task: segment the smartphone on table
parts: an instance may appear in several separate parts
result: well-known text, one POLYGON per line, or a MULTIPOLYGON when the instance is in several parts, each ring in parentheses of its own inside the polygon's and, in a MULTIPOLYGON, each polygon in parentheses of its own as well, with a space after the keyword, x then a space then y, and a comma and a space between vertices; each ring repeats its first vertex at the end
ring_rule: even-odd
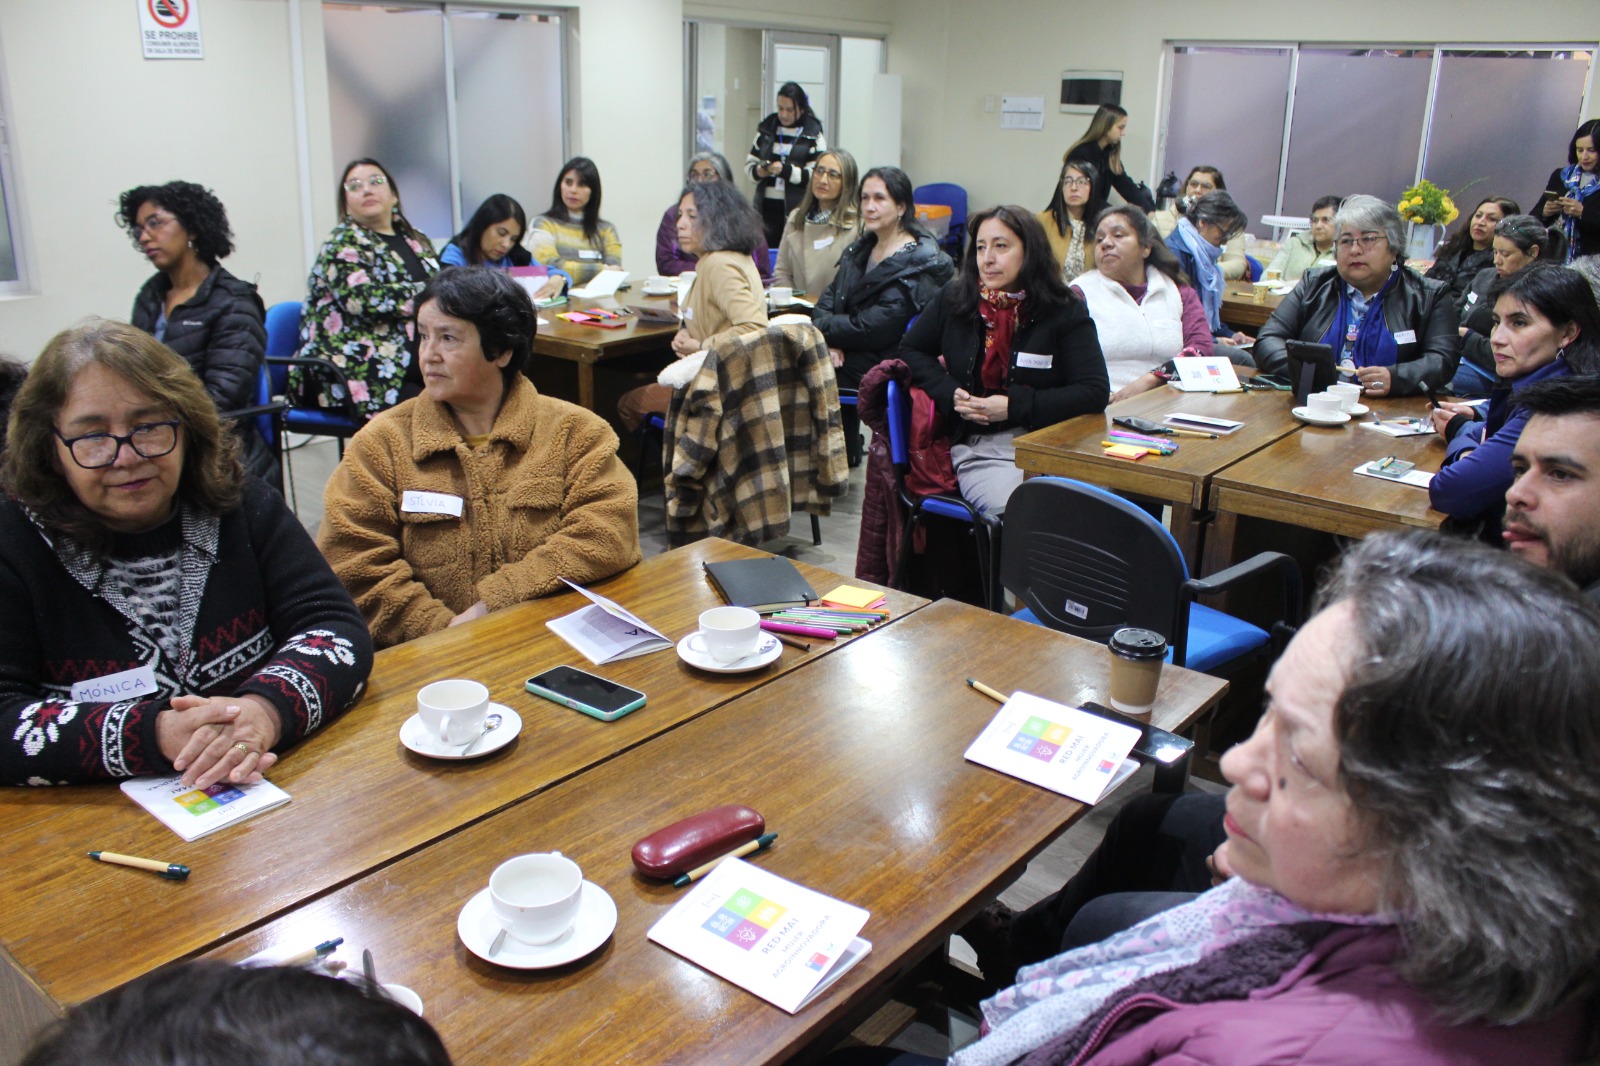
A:
POLYGON ((531 693, 604 721, 612 721, 646 704, 646 695, 639 691, 570 666, 559 666, 529 678, 524 686, 531 693))

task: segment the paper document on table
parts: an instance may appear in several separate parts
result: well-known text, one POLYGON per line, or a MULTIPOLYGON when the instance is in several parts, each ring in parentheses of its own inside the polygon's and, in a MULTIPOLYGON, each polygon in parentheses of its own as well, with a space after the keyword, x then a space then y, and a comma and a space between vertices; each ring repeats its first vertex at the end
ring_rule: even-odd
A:
POLYGON ((597 666, 669 648, 674 644, 661 633, 613 601, 562 578, 563 582, 592 601, 591 605, 547 622, 549 628, 597 666))
POLYGON ((1391 437, 1403 437, 1432 434, 1434 429, 1430 420, 1426 418, 1397 418, 1378 421, 1367 421, 1358 423, 1361 427, 1377 431, 1391 437))
POLYGON ((1165 416, 1162 420, 1173 427, 1214 433, 1221 435, 1228 435, 1243 427, 1245 422, 1184 412, 1175 412, 1165 416))
POLYGON ((1025 692, 1014 692, 965 753, 965 758, 1089 804, 1096 803, 1118 779, 1122 765, 1141 735, 1134 726, 1111 721, 1025 692))
POLYGON ((1379 480, 1427 489, 1435 473, 1413 469, 1398 477, 1387 476, 1371 472, 1368 468, 1369 464, 1364 463, 1355 468, 1354 473, 1379 480))
POLYGON ((1173 360, 1180 379, 1172 384, 1181 391, 1218 393, 1243 391, 1231 362, 1227 357, 1178 357, 1173 360))
POLYGON ((628 272, 620 269, 603 269, 583 287, 573 288, 570 292, 571 296, 586 300, 612 296, 630 276, 628 272))
POLYGON ((793 1014, 811 1002, 870 951, 871 943, 856 936, 870 917, 869 912, 801 886, 735 857, 724 860, 648 930, 649 939, 793 1014))
POLYGON ((186 841, 192 841, 245 819, 289 802, 291 796, 270 782, 264 781, 254 784, 233 784, 223 781, 203 789, 183 783, 180 775, 130 779, 120 785, 122 791, 156 817, 186 841))

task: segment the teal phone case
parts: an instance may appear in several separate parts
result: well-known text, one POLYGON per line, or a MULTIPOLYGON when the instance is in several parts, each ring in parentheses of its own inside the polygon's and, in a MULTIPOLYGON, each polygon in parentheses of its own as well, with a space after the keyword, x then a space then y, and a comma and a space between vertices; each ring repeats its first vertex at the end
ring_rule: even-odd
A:
POLYGON ((531 681, 524 684, 525 688, 531 693, 563 706, 573 709, 602 721, 613 721, 645 705, 646 698, 642 693, 638 699, 615 711, 607 712, 548 689, 534 685, 531 681))

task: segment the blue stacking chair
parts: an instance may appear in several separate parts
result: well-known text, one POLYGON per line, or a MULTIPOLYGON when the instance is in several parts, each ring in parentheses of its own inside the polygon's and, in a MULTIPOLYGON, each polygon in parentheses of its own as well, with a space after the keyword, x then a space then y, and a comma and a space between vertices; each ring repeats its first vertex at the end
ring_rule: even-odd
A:
POLYGON ((282 428, 282 419, 289 405, 282 398, 274 396, 270 371, 264 363, 258 366, 256 388, 252 405, 246 408, 218 413, 223 419, 246 423, 247 427, 241 432, 257 432, 266 443, 274 458, 278 471, 275 487, 283 493, 283 466, 284 458, 282 428))
POLYGON ((930 515, 969 525, 976 545, 985 607, 992 610, 995 603, 996 550, 999 540, 999 525, 996 519, 984 514, 958 495, 921 496, 911 492, 904 484, 909 467, 910 401, 909 389, 892 378, 887 383, 885 398, 890 453, 899 499, 908 512, 900 549, 891 579, 891 587, 900 588, 909 559, 914 532, 924 517, 930 515))
POLYGON ((913 191, 913 198, 915 203, 944 205, 951 208, 951 217, 949 233, 941 245, 946 247, 959 264, 963 244, 964 228, 968 213, 968 197, 965 188, 954 183, 938 182, 916 187, 913 191))
POLYGON ((1103 643, 1120 627, 1133 626, 1157 631, 1169 641, 1170 662, 1208 673, 1284 640, 1300 620, 1302 579, 1296 561, 1282 553, 1264 552, 1206 578, 1191 578, 1179 547, 1166 528, 1141 507, 1098 487, 1063 477, 1034 477, 1021 484, 1007 503, 999 580, 1024 606, 1015 617, 1103 643), (1282 612, 1273 633, 1194 601, 1199 596, 1219 593, 1275 572, 1283 590, 1282 612))
MULTIPOLYGON (((344 372, 327 359, 298 357, 302 304, 297 301, 285 301, 268 308, 266 315, 267 345, 266 362, 271 374, 271 386, 275 395, 286 396, 288 391, 288 370, 292 365, 307 368, 324 381, 344 386, 348 397, 348 386, 344 372)), ((339 453, 342 458, 344 440, 353 435, 363 424, 348 401, 340 408, 296 407, 290 402, 282 423, 287 431, 319 436, 330 436, 338 439, 339 453)))
POLYGON ((1259 281, 1262 277, 1265 269, 1259 260, 1252 256, 1246 255, 1247 262, 1248 280, 1252 282, 1259 281))

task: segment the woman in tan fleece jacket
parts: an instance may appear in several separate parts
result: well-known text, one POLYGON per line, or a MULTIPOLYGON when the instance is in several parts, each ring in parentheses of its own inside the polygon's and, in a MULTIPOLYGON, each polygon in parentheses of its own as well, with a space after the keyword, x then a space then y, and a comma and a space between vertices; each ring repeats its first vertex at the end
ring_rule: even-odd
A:
POLYGON ((372 420, 352 441, 326 488, 320 547, 368 621, 376 646, 393 645, 562 588, 561 577, 584 584, 613 575, 639 561, 636 484, 616 456, 617 438, 604 420, 580 407, 540 395, 520 371, 530 355, 537 317, 526 293, 503 273, 482 267, 457 267, 438 273, 418 297, 417 324, 425 392, 372 420))

